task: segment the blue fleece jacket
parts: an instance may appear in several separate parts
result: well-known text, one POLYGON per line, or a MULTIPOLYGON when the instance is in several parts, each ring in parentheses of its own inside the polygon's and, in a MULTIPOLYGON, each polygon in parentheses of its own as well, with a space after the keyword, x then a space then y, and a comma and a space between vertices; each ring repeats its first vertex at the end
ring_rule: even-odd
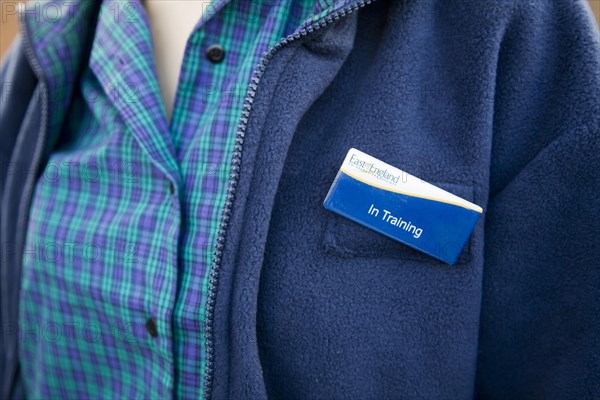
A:
MULTIPOLYGON (((584 0, 512 0, 478 1, 453 0, 395 1, 378 0, 369 4, 350 1, 348 11, 362 5, 359 11, 343 13, 320 28, 284 42, 266 56, 259 70, 260 82, 247 103, 250 113, 235 150, 231 182, 212 278, 207 330, 210 372, 207 397, 223 399, 600 399, 600 134, 600 36, 584 0), (326 211, 321 204, 347 151, 352 146, 482 206, 486 210, 457 264, 451 267, 326 211)), ((23 93, 10 95, 1 102, 0 161, 35 167, 43 163, 44 99, 50 88, 37 80, 20 44, 2 68, 2 94, 9 83, 19 84, 23 93)), ((4 244, 22 239, 33 175, 8 173, 3 168, 1 178, 0 238, 4 244)), ((10 252, 2 256, 0 309, 3 327, 17 322, 21 254, 10 252)), ((19 393, 15 334, 2 335, 0 372, 2 396, 19 393)))

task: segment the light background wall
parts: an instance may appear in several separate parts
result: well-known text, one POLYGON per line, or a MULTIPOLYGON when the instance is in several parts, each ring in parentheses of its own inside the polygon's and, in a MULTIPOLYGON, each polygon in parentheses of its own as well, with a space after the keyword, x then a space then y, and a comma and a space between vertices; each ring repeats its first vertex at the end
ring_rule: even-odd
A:
POLYGON ((598 23, 600 26, 600 0, 589 0, 590 4, 595 15, 598 23))
POLYGON ((6 0, 0 0, 0 58, 4 55, 8 47, 16 34, 18 30, 17 18, 9 13, 7 9, 14 4, 14 0, 13 2, 6 0))
MULTIPOLYGON (((18 30, 17 22, 17 18, 12 12, 17 1, 13 0, 0 0, 0 56, 4 54, 16 34, 18 30)), ((600 0, 588 0, 599 24, 600 24, 600 0)), ((496 1, 494 0, 480 0, 483 1, 496 1)), ((555 1, 553 0, 540 0, 543 1, 555 1)), ((98 1, 100 0, 93 0, 98 1)))

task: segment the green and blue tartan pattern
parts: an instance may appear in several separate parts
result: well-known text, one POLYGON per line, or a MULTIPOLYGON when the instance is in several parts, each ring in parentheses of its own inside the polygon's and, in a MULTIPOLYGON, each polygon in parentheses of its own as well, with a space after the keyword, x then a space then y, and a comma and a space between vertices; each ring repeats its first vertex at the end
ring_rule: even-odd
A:
MULTIPOLYGON (((25 248, 20 305, 20 364, 26 392, 29 398, 202 398, 206 364, 205 353, 204 320, 209 274, 230 174, 230 161, 247 86, 253 70, 262 54, 278 40, 326 16, 343 3, 324 0, 272 1, 214 1, 204 13, 189 40, 182 65, 172 121, 167 123, 154 67, 152 43, 147 17, 139 1, 103 0, 89 61, 71 101, 56 95, 50 105, 49 142, 53 147, 45 170, 37 183, 32 204, 25 248), (216 42, 224 47, 226 54, 222 64, 212 64, 204 56, 205 49, 216 42), (148 324, 155 326, 157 335, 151 335, 148 324)), ((50 24, 27 23, 46 80, 59 86, 73 73, 79 53, 77 21, 90 5, 85 2, 50 24)))

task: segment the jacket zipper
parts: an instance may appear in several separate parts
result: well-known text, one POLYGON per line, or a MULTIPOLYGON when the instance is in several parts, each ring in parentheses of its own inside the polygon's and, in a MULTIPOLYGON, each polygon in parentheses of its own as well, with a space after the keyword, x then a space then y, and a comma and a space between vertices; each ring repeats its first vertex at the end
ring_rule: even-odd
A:
POLYGON ((218 233, 216 247, 210 273, 209 284, 205 314, 205 331, 207 359, 204 386, 204 398, 208 400, 212 397, 212 386, 214 374, 214 311, 224 248, 229 224, 238 183, 244 139, 248 121, 259 84, 268 64, 279 50, 290 43, 306 36, 311 33, 331 24, 377 0, 359 0, 354 3, 338 10, 294 34, 282 39, 270 48, 261 58, 252 76, 244 102, 242 116, 239 122, 231 164, 231 171, 227 193, 218 233))
MULTIPOLYGON (((30 35, 26 21, 22 15, 20 15, 21 27, 23 46, 27 59, 33 71, 39 82, 39 93, 41 96, 41 119, 40 132, 37 140, 35 153, 32 160, 32 164, 35 168, 34 174, 28 175, 28 179, 25 184, 23 201, 19 210, 18 221, 18 236, 16 241, 19 245, 16 250, 21 253, 19 257, 19 269, 22 263, 22 250, 24 249, 28 219, 27 217, 35 185, 39 171, 39 164, 46 144, 48 112, 49 103, 48 88, 41 65, 31 44, 30 35)), ((12 365, 7 365, 7 370, 12 368, 9 385, 4 387, 9 391, 3 395, 10 396, 16 382, 16 360, 8 360, 12 365)), ((2 306, 3 322, 9 316, 10 308, 7 301, 2 301, 2 306)), ((8 279, 2 279, 2 293, 8 293, 8 279)), ((37 90, 34 90, 35 97, 37 90)))

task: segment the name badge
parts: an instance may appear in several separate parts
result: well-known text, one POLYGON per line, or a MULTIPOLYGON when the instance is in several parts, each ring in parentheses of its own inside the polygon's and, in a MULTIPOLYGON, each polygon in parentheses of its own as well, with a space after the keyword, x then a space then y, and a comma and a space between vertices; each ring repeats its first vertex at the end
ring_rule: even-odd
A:
POLYGON ((481 207, 355 149, 350 149, 324 201, 325 208, 388 237, 432 256, 451 265, 456 262, 483 211, 481 207))

